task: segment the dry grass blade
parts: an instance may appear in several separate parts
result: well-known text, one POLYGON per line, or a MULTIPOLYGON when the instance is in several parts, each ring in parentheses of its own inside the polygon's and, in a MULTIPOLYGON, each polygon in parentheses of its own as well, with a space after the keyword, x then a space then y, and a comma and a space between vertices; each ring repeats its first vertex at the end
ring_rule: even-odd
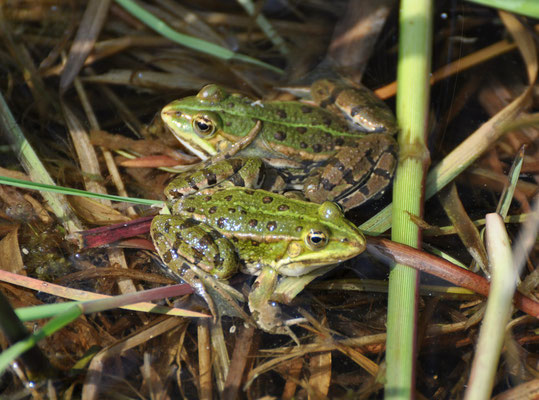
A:
MULTIPOLYGON (((61 104, 67 126, 76 151, 81 169, 84 174, 85 187, 87 191, 104 194, 106 192, 102 185, 95 180, 100 178, 100 170, 98 161, 93 147, 90 142, 88 133, 80 121, 66 103, 62 102, 61 104)), ((110 201, 106 203, 110 204, 110 201)))
MULTIPOLYGON (((55 184, 45 167, 17 124, 4 98, 0 94, 0 127, 4 136, 12 144, 13 148, 32 181, 44 183, 50 185, 55 184)), ((76 231, 81 230, 81 224, 77 217, 68 206, 64 196, 59 194, 46 192, 42 194, 54 213, 65 225, 67 231, 71 233, 76 231)))
POLYGON ((166 318, 150 326, 146 327, 113 345, 101 350, 91 361, 82 392, 82 399, 87 400, 92 400, 100 398, 100 390, 101 392, 100 382, 103 376, 106 359, 119 355, 129 350, 180 325, 187 325, 183 320, 176 318, 172 318, 166 317, 166 318))
POLYGON ((535 399, 539 397, 539 378, 537 378, 524 383, 523 383, 496 396, 491 399, 493 400, 522 400, 535 399))
POLYGON ((234 400, 238 397, 238 393, 241 386, 242 377, 243 377, 248 360, 248 356, 251 350, 255 328, 249 325, 250 326, 242 326, 237 334, 234 349, 232 352, 232 357, 228 374, 227 374, 222 397, 223 400, 234 400))
POLYGON ((332 360, 331 352, 321 352, 314 355, 310 358, 308 367, 310 372, 310 376, 308 382, 308 390, 314 393, 308 397, 311 399, 317 399, 323 396, 328 396, 329 388, 331 382, 332 360))
POLYGON ((427 189, 425 194, 428 199, 438 190, 449 182, 453 176, 457 175, 479 157, 483 152, 506 132, 504 125, 512 123, 517 115, 528 105, 532 94, 538 71, 538 63, 536 49, 531 36, 516 18, 504 12, 500 12, 500 16, 512 34, 526 63, 527 72, 530 86, 519 96, 487 122, 480 127, 477 131, 464 141, 441 162, 432 169, 427 177, 426 184, 427 189), (458 166, 455 170, 454 166, 458 166))
MULTIPOLYGON (((84 290, 68 288, 50 283, 12 273, 5 271, 0 271, 0 281, 12 284, 44 293, 72 300, 84 301, 101 299, 111 297, 106 295, 84 291, 84 290)), ((157 305, 147 302, 121 307, 126 309, 138 311, 151 312, 162 314, 181 316, 210 317, 206 314, 177 309, 157 305)))
POLYGON ((509 239, 502 219, 498 214, 493 213, 486 215, 486 241, 492 273, 492 279, 491 288, 481 329, 465 396, 465 400, 485 400, 490 398, 492 389, 494 385, 498 362, 504 339, 507 323, 512 312, 512 299, 517 281, 516 271, 513 267, 513 259, 509 239))
POLYGON ((60 92, 63 93, 67 90, 83 66, 85 61, 93 47, 102 28, 107 16, 111 0, 89 0, 86 9, 79 27, 74 41, 69 52, 68 57, 60 78, 60 92))
POLYGON ((212 370, 212 358, 209 321, 205 320, 199 320, 197 327, 198 334, 197 337, 198 350, 199 372, 198 376, 199 376, 198 384, 199 390, 199 398, 205 400, 211 400, 213 395, 212 370))
MULTIPOLYGON (((465 70, 481 64, 491 59, 516 49, 517 44, 503 40, 494 44, 493 44, 471 54, 458 59, 457 61, 450 63, 432 73, 430 83, 433 84, 465 70)), ((385 99, 396 95, 397 83, 393 82, 376 90, 375 92, 380 98, 385 99)))
POLYGON ((167 90, 178 89, 189 89, 194 90, 198 89, 206 83, 206 80, 202 78, 196 78, 181 72, 173 73, 168 73, 152 71, 139 71, 134 75, 132 70, 121 70, 117 69, 100 75, 81 78, 85 82, 120 85, 125 86, 131 86, 143 88, 167 90))
POLYGON ((222 393, 225 387, 225 382, 229 372, 230 364, 230 360, 223 330, 223 327, 221 323, 213 323, 210 325, 211 345, 215 355, 212 361, 217 390, 222 393))
POLYGON ((439 198, 445 211, 455 228, 457 233, 469 252, 484 272, 488 275, 488 261, 487 256, 480 233, 468 215, 459 197, 456 186, 453 182, 439 193, 439 198))

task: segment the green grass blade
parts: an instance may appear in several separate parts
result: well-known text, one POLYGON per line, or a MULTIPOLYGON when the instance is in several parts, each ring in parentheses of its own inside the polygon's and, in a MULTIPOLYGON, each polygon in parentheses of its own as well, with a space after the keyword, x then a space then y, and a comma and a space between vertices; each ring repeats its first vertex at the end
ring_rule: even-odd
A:
MULTIPOLYGON (((23 167, 33 181, 40 182, 54 186, 54 182, 45 167, 19 127, 10 109, 5 101, 4 97, 0 94, 0 131, 3 135, 10 142, 12 150, 15 152, 23 167)), ((82 229, 82 225, 74 213, 68 205, 65 198, 54 193, 46 193, 42 195, 47 202, 52 211, 63 224, 68 232, 74 232, 82 229)))
POLYGON ((513 199, 513 197, 520 174, 524 159, 524 147, 522 147, 516 157, 510 170, 508 174, 509 179, 509 183, 504 189, 499 202, 496 212, 504 218, 506 217, 513 199))
POLYGON ((534 18, 539 18, 539 1, 535 0, 469 0, 467 1, 490 7, 505 10, 514 13, 523 15, 534 18))
POLYGON ((54 318, 46 324, 42 328, 26 338, 14 344, 0 354, 0 376, 11 363, 22 354, 33 347, 41 340, 51 335, 71 322, 81 315, 81 310, 79 305, 73 305, 65 311, 54 318))
POLYGON ((132 0, 116 0, 116 2, 149 27, 165 37, 177 43, 194 50, 203 52, 210 55, 226 60, 235 60, 242 61, 265 68, 277 73, 282 74, 282 70, 264 62, 248 56, 234 52, 228 49, 207 41, 194 37, 180 33, 171 28, 159 19, 132 0))
POLYGON ((82 301, 71 301, 67 302, 52 304, 46 304, 27 307, 22 307, 15 310, 16 315, 24 322, 33 321, 41 319, 50 318, 64 312, 71 307, 76 304, 82 303, 82 301))
POLYGON ((264 33, 272 42, 279 50, 281 54, 285 56, 289 54, 289 50, 284 40, 277 32, 271 24, 264 15, 260 12, 256 14, 255 6, 251 0, 237 0, 250 16, 255 17, 255 20, 259 27, 264 33))
POLYGON ((22 180, 1 176, 0 177, 0 184, 41 191, 58 193, 66 195, 73 195, 99 199, 107 199, 113 201, 127 202, 145 205, 158 205, 163 204, 163 201, 155 200, 126 197, 114 195, 94 193, 83 190, 53 185, 22 180))

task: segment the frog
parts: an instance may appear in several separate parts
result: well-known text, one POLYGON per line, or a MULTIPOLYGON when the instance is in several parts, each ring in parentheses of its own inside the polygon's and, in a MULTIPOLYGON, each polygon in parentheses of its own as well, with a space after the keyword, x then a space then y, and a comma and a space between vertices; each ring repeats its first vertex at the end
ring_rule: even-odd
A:
POLYGON ((365 237, 357 227, 345 217, 340 206, 333 202, 325 201, 320 204, 261 189, 261 176, 266 165, 259 158, 241 159, 235 158, 206 166, 193 173, 183 173, 172 180, 165 190, 170 215, 157 215, 152 221, 150 231, 156 250, 168 269, 180 277, 188 276, 184 273, 185 263, 193 265, 220 280, 228 279, 239 271, 258 276, 248 297, 248 304, 253 318, 258 326, 267 332, 285 334, 288 328, 281 319, 278 307, 270 300, 279 276, 302 276, 329 265, 340 263, 362 253, 366 247, 365 237), (227 170, 222 173, 222 180, 216 172, 221 166, 227 170), (243 185, 236 185, 240 178, 243 185))
POLYGON ((355 88, 330 79, 319 79, 312 84, 310 89, 315 105, 294 101, 260 101, 238 93, 230 93, 217 84, 206 85, 195 95, 173 101, 162 109, 161 116, 166 126, 183 145, 204 162, 215 162, 234 157, 258 157, 279 171, 284 180, 283 191, 299 190, 306 199, 318 203, 325 201, 337 201, 346 212, 382 195, 390 184, 397 162, 397 143, 393 136, 398 130, 396 122, 389 108, 369 90, 363 87, 355 88), (251 135, 253 125, 259 121, 263 125, 255 136, 251 135))

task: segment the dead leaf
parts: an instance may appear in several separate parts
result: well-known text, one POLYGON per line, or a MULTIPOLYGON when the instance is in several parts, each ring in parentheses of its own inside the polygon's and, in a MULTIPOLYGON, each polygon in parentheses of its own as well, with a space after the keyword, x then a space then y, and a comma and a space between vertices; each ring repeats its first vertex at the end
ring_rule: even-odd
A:
POLYGON ((14 273, 24 275, 26 275, 18 240, 18 224, 0 241, 0 269, 14 273))
POLYGON ((98 201, 91 199, 75 196, 69 196, 69 203, 77 214, 82 218, 89 223, 97 225, 105 225, 130 221, 130 218, 122 214, 115 209, 109 206, 103 204, 98 201))

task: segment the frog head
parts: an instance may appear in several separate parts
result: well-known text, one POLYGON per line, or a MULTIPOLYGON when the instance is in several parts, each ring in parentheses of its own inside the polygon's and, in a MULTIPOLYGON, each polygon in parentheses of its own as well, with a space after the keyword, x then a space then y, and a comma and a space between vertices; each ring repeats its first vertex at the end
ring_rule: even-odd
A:
POLYGON ((161 116, 165 124, 182 144, 203 161, 217 154, 220 148, 225 147, 230 143, 221 135, 223 126, 219 111, 219 106, 229 95, 219 86, 214 84, 210 84, 201 89, 197 95, 173 101, 162 109, 161 116))
POLYGON ((342 211, 337 204, 330 202, 325 202, 319 206, 317 218, 306 223, 297 239, 289 242, 284 256, 277 260, 273 266, 280 274, 290 276, 300 276, 321 267, 342 262, 358 255, 364 251, 366 247, 365 238, 355 225, 345 218, 342 211))

